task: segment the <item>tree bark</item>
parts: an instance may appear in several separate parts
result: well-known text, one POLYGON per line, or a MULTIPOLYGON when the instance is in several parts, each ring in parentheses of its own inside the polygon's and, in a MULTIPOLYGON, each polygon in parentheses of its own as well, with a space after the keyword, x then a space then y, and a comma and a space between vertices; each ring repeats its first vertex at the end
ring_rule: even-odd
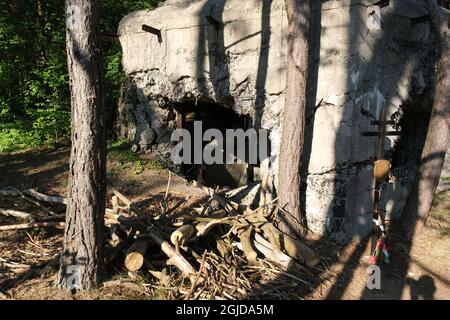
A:
POLYGON ((432 206, 433 199, 438 185, 450 139, 450 35, 449 22, 441 17, 439 8, 434 0, 427 0, 427 3, 431 26, 434 32, 438 47, 437 72, 434 101, 426 139, 423 150, 420 165, 405 208, 402 219, 403 226, 410 237, 415 231, 420 231, 425 224, 432 206))
POLYGON ((304 219, 301 208, 301 171, 301 167, 304 138, 305 114, 307 100, 306 96, 309 58, 309 36, 311 9, 311 0, 285 0, 288 20, 288 28, 289 32, 288 39, 287 76, 286 82, 284 116, 282 127, 282 134, 279 164, 278 185, 279 204, 287 212, 283 215, 280 227, 283 232, 292 235, 301 234, 305 231, 302 223, 304 219))
POLYGON ((45 59, 48 55, 47 49, 48 37, 46 30, 46 26, 47 22, 45 6, 44 0, 37 0, 37 14, 38 18, 39 32, 41 37, 42 51, 42 55, 45 59))
POLYGON ((72 129, 71 138, 72 143, 71 150, 68 195, 64 245, 64 249, 61 259, 61 265, 58 277, 58 285, 73 290, 89 290, 96 287, 104 272, 104 265, 102 249, 103 245, 103 224, 105 208, 106 177, 106 146, 104 120, 102 52, 100 46, 99 21, 99 0, 66 0, 66 11, 68 15, 66 30, 67 58, 70 81, 72 113, 71 124, 72 129))

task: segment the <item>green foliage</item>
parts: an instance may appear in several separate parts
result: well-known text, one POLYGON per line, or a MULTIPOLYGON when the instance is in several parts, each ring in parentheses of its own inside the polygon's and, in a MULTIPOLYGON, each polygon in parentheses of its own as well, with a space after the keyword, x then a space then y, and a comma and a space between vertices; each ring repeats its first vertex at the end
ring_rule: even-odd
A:
POLYGON ((128 163, 133 163, 140 160, 137 154, 132 151, 131 150, 131 145, 128 140, 119 140, 121 141, 114 142, 110 144, 107 146, 108 158, 123 164, 128 163))
POLYGON ((25 124, 17 121, 5 124, 0 123, 0 153, 4 153, 36 147, 40 145, 39 140, 36 138, 35 133, 25 124))
POLYGON ((139 175, 143 173, 145 168, 143 162, 144 161, 139 160, 134 162, 133 171, 133 172, 135 175, 139 175))
POLYGON ((107 145, 108 159, 118 164, 121 169, 127 168, 131 168, 134 175, 139 175, 143 173, 145 169, 155 170, 163 168, 162 164, 157 160, 145 160, 141 159, 138 155, 131 150, 131 143, 127 140, 121 140, 107 145))
POLYGON ((52 145, 60 141, 66 140, 70 134, 70 110, 68 86, 68 77, 65 71, 65 66, 55 57, 54 59, 50 58, 48 59, 35 69, 30 72, 31 79, 26 82, 24 90, 24 110, 27 117, 32 123, 32 128, 41 144, 52 145))
MULTIPOLYGON (((0 0, 1 11, 0 16, 0 152, 8 152, 40 145, 52 145, 56 143, 68 141, 70 134, 70 98, 65 49, 65 13, 62 1, 20 0, 16 1, 0 0), (43 4, 40 10, 38 3, 43 4)), ((117 41, 104 41, 105 91, 105 99, 107 110, 107 127, 111 128, 121 87, 125 79, 121 64, 121 47, 117 41)), ((101 5, 101 32, 115 33, 121 19, 131 11, 142 9, 151 9, 157 5, 158 0, 102 0, 101 5)))

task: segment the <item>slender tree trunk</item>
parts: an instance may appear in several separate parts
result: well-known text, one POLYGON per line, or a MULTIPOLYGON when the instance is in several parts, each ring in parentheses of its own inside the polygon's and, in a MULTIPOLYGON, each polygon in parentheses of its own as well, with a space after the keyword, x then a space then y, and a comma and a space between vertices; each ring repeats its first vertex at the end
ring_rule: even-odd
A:
POLYGON ((311 0, 285 0, 287 13, 289 34, 288 40, 287 75, 285 95, 285 103, 279 164, 278 196, 280 205, 286 212, 283 217, 280 227, 286 232, 292 235, 304 233, 302 223, 304 219, 301 208, 301 171, 300 173, 304 140, 305 113, 307 100, 306 96, 309 58, 309 36, 311 9, 311 0))
POLYGON ((427 4, 430 18, 430 22, 435 34, 439 52, 437 63, 437 74, 434 101, 427 135, 417 176, 411 190, 403 215, 403 225, 408 234, 411 236, 416 228, 420 230, 425 223, 431 209, 433 200, 439 181, 450 139, 450 36, 449 21, 444 21, 440 15, 440 10, 434 0, 427 0, 427 4))
POLYGON ((105 208, 105 179, 106 149, 104 119, 102 55, 99 34, 99 0, 66 0, 66 7, 69 17, 67 21, 67 52, 71 94, 72 112, 71 124, 72 130, 71 138, 72 142, 70 162, 69 185, 64 247, 58 279, 58 285, 73 290, 90 290, 97 285, 104 272, 104 264, 102 251, 103 243, 103 219, 105 208))
POLYGON ((48 37, 46 29, 47 19, 47 15, 45 7, 45 3, 44 0, 37 0, 37 11, 39 31, 41 37, 42 53, 42 57, 45 58, 48 56, 47 47, 47 43, 48 43, 50 39, 48 37))

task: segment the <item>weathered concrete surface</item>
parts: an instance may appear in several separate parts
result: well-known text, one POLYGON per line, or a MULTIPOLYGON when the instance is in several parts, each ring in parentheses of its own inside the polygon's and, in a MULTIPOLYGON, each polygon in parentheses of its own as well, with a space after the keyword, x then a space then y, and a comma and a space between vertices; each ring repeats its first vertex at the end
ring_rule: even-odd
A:
MULTIPOLYGON (((433 46, 428 23, 418 18, 426 15, 421 1, 391 0, 389 6, 381 9, 381 30, 369 29, 367 23, 370 6, 379 1, 345 0, 315 2, 312 42, 310 105, 308 110, 305 165, 306 207, 309 228, 339 241, 366 235, 371 230, 372 200, 372 165, 375 152, 376 138, 361 137, 361 131, 377 129, 369 124, 378 117, 382 108, 389 108, 389 118, 402 118, 403 114, 429 113, 433 80, 433 46)), ((123 65, 129 79, 119 110, 119 136, 127 137, 135 142, 137 150, 145 151, 154 148, 162 152, 169 150, 169 137, 175 126, 174 105, 187 100, 203 100, 214 101, 241 114, 250 115, 255 126, 270 129, 273 162, 271 171, 276 186, 277 159, 280 137, 280 124, 284 103, 287 24, 283 0, 201 0, 197 1, 169 0, 151 12, 141 11, 132 13, 123 19, 119 27, 120 40, 123 48, 123 65), (161 43, 156 36, 142 31, 142 23, 162 30, 161 43), (210 15, 223 25, 217 31, 205 18, 210 15)), ((398 216, 405 202, 415 169, 416 149, 407 138, 404 142, 396 137, 386 139, 386 150, 394 159, 394 176, 386 190, 383 203, 389 217, 398 216), (397 153, 398 149, 411 149, 410 153, 397 153)), ((414 134, 422 140, 423 130, 414 134)), ((410 128, 409 132, 413 134, 416 128, 410 128)))
POLYGON ((130 103, 128 98, 121 111, 126 114, 128 110, 143 107, 150 101, 154 102, 153 114, 146 114, 135 120, 137 124, 134 130, 126 129, 127 133, 143 148, 153 143, 148 137, 156 139, 161 142, 166 139, 165 128, 161 138, 161 126, 173 129, 174 120, 167 122, 167 103, 189 99, 211 99, 233 109, 240 114, 250 114, 263 128, 273 128, 277 126, 280 113, 282 109, 285 78, 285 63, 286 21, 284 17, 282 1, 274 1, 270 7, 267 1, 168 1, 162 6, 150 12, 141 11, 133 13, 123 19, 119 28, 120 39, 123 49, 123 64, 125 72, 130 76, 130 95, 139 99, 130 103), (147 24, 162 30, 162 42, 159 44, 157 37, 141 30, 142 24, 147 24), (217 32, 205 19, 208 14, 225 25, 224 30, 217 32), (262 27, 261 17, 264 11, 266 26, 262 27), (150 121, 156 122, 148 127, 145 123, 150 121), (264 107, 266 113, 257 112, 264 107))

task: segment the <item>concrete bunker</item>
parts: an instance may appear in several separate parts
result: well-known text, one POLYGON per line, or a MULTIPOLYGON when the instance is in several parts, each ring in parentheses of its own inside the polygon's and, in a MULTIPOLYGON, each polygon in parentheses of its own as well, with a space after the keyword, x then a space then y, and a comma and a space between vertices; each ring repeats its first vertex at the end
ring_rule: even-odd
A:
MULTIPOLYGON (((373 131, 372 121, 379 120, 381 109, 387 109, 387 120, 413 114, 411 109, 420 106, 426 114, 430 109, 434 83, 433 60, 435 46, 426 17, 427 13, 420 0, 350 0, 346 1, 331 0, 327 1, 313 1, 314 6, 311 33, 311 84, 306 120, 304 184, 306 213, 309 229, 341 242, 367 235, 371 229, 373 194, 373 159, 376 147, 376 138, 362 136, 363 131, 373 131), (372 28, 367 22, 373 11, 381 13, 381 28, 372 28)), ((118 32, 123 50, 123 66, 128 79, 118 108, 117 131, 119 137, 130 139, 138 152, 156 152, 167 156, 172 148, 171 134, 177 127, 177 110, 180 105, 201 102, 204 109, 221 106, 242 117, 248 117, 251 127, 268 129, 270 141, 271 168, 261 166, 260 175, 270 175, 272 190, 276 192, 282 116, 284 107, 287 51, 287 19, 283 0, 167 0, 154 10, 132 12, 121 21, 118 32), (143 25, 152 26, 156 34, 144 31, 143 25)), ((424 134, 420 120, 403 121, 402 137, 388 137, 385 146, 386 154, 394 158, 394 176, 387 187, 383 210, 388 217, 397 218, 405 203, 416 169, 415 145, 423 140, 424 134), (394 156, 395 151, 404 149, 405 142, 412 153, 394 156)))

